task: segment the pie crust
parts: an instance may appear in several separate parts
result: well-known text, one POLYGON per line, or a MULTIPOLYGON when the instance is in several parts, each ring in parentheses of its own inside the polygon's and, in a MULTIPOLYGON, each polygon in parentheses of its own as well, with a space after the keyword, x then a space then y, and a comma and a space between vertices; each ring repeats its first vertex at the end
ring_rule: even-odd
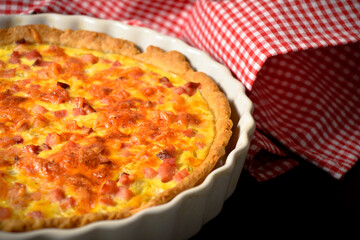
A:
POLYGON ((206 101, 214 116, 215 131, 215 135, 211 146, 204 162, 193 171, 189 176, 185 178, 174 187, 166 190, 139 208, 133 209, 125 209, 120 211, 91 213, 78 216, 51 218, 29 219, 9 219, 0 221, 0 230, 4 231, 21 232, 45 228, 73 228, 82 226, 96 221, 126 218, 149 207, 159 205, 168 202, 181 192, 200 184, 213 169, 225 153, 225 149, 232 134, 231 130, 232 126, 232 122, 230 118, 231 112, 229 104, 225 96, 219 89, 215 82, 204 73, 195 71, 190 64, 184 55, 176 51, 171 51, 167 52, 156 46, 150 46, 143 52, 137 48, 135 44, 126 40, 114 38, 103 33, 94 32, 83 30, 69 30, 63 31, 44 25, 34 25, 18 26, 0 30, 0 45, 12 44, 18 40, 23 39, 28 43, 46 43, 54 45, 64 46, 83 49, 91 49, 101 51, 107 53, 117 53, 155 66, 164 71, 173 73, 183 78, 189 82, 198 82, 202 85, 200 91, 202 96, 206 101))

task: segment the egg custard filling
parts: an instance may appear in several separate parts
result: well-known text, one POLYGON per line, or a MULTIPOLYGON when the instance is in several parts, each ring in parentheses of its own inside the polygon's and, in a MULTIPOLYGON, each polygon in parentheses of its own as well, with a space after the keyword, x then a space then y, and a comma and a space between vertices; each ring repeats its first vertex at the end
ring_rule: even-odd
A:
POLYGON ((81 226, 99 220, 125 218, 145 208, 167 202, 180 192, 201 182, 212 169, 224 153, 224 149, 231 135, 230 110, 225 97, 205 74, 195 72, 180 53, 166 52, 151 46, 144 54, 128 41, 115 39, 103 34, 84 31, 62 31, 42 25, 30 25, 1 30, 0 47, 0 230, 11 231, 24 231, 49 227, 68 228, 81 226))

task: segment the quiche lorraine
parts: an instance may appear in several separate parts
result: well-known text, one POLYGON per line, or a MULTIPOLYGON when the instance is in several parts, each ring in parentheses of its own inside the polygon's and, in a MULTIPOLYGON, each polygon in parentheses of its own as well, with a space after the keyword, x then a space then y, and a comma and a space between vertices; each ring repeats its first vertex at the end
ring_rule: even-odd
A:
POLYGON ((214 168, 225 152, 225 148, 231 136, 230 108, 227 99, 210 77, 191 68, 184 55, 175 51, 166 52, 156 46, 150 46, 143 52, 130 41, 114 38, 105 34, 81 30, 58 30, 45 25, 25 25, 0 30, 0 230, 17 232, 45 228, 74 228, 99 220, 119 219, 128 217, 146 208, 168 202, 179 193, 200 183, 214 168))

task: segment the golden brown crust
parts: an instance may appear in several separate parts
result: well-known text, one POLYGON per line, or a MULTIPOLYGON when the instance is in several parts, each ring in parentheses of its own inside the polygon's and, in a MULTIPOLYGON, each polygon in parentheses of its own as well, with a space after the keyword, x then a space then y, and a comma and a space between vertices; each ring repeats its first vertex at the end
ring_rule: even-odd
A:
POLYGON ((215 119, 216 134, 208 155, 203 164, 190 175, 172 189, 167 190, 141 208, 135 209, 127 209, 120 212, 102 213, 91 213, 80 216, 75 216, 67 218, 54 218, 30 220, 6 220, 0 222, 0 230, 18 232, 28 231, 37 229, 54 227, 59 228, 70 228, 79 227, 95 221, 110 219, 119 219, 127 217, 146 208, 168 202, 179 193, 200 183, 212 171, 219 160, 225 153, 225 148, 231 136, 232 121, 230 119, 231 110, 228 102, 225 96, 219 89, 213 80, 204 73, 194 71, 191 67, 185 56, 178 52, 174 51, 166 52, 157 47, 149 46, 144 53, 136 48, 134 43, 125 40, 113 38, 105 34, 81 30, 69 30, 63 31, 49 27, 45 25, 30 25, 26 26, 18 26, 7 29, 0 29, 0 45, 10 44, 22 38, 31 43, 40 42, 66 46, 98 50, 123 54, 156 66, 165 71, 172 72, 184 77, 188 81, 198 82, 201 83, 201 93, 207 102, 214 115, 215 119))
POLYGON ((63 31, 40 24, 36 25, 17 26, 7 29, 0 29, 0 45, 10 44, 22 38, 27 42, 32 43, 41 43, 41 42, 72 47, 92 49, 108 52, 120 53, 127 56, 133 56, 141 52, 136 48, 134 43, 125 40, 113 38, 103 33, 99 33, 82 30, 73 31, 69 29, 70 30, 63 31))
POLYGON ((60 36, 63 31, 52 28, 45 25, 28 25, 26 26, 18 26, 12 27, 8 29, 0 29, 0 45, 10 44, 22 38, 26 40, 26 42, 33 43, 39 42, 58 43, 60 42, 60 36))

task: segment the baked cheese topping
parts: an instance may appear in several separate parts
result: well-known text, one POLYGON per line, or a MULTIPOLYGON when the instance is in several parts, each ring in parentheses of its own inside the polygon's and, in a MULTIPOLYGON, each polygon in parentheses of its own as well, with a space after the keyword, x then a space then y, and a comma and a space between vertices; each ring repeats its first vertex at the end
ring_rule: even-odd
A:
POLYGON ((173 187, 194 171, 206 157, 215 134, 213 116, 199 90, 201 85, 194 82, 187 82, 180 77, 160 70, 152 66, 121 55, 83 49, 76 49, 45 44, 28 44, 22 38, 14 44, 0 47, 0 220, 13 219, 65 217, 94 212, 106 212, 139 207, 165 190, 173 187))

